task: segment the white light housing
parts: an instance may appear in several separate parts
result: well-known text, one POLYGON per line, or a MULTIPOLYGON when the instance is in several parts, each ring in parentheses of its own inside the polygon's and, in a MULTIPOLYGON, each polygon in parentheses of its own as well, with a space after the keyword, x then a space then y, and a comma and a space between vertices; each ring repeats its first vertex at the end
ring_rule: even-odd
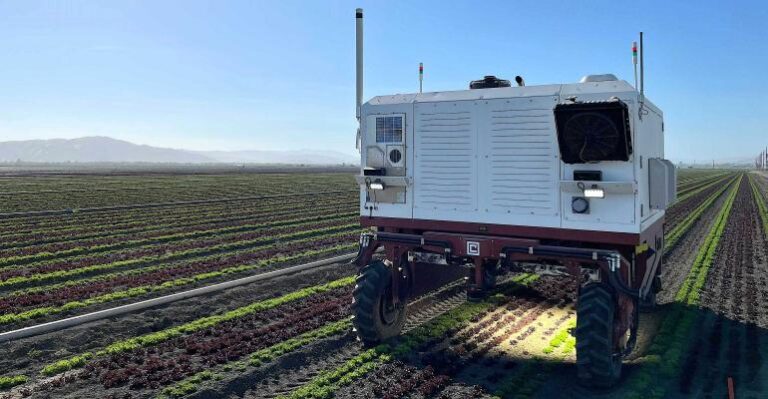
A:
POLYGON ((584 188, 583 193, 584 197, 589 198, 604 198, 605 196, 604 190, 602 188, 598 188, 598 187, 594 185, 590 188, 584 188))
POLYGON ((385 186, 383 182, 379 181, 374 181, 376 182, 372 182, 369 184, 369 188, 373 190, 384 190, 385 186))

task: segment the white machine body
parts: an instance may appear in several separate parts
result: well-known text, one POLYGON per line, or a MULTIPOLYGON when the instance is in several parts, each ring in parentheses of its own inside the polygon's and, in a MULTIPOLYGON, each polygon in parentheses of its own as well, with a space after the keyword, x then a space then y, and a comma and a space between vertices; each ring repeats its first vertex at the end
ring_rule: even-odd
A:
POLYGON ((662 112, 627 82, 599 76, 585 79, 581 83, 495 88, 378 96, 362 105, 360 123, 361 174, 356 177, 361 189, 360 204, 361 217, 407 219, 631 233, 639 233, 663 217, 666 207, 675 200, 676 173, 673 165, 664 159, 664 129, 662 112), (559 144, 555 109, 557 105, 612 101, 625 103, 631 148, 627 160, 565 162, 559 144), (587 201, 588 210, 584 211, 577 197, 587 201))

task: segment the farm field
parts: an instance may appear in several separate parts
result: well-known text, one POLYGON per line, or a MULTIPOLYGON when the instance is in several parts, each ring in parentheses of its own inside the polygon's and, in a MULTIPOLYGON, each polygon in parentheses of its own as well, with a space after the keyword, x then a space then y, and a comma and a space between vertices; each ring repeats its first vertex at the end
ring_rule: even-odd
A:
MULTIPOLYGON (((485 302, 466 302, 461 270, 436 266, 431 286, 409 304, 406 331, 401 338, 375 348, 364 348, 354 339, 349 314, 356 267, 348 264, 333 264, 23 339, 0 343, 0 398, 335 398, 471 398, 562 397, 647 398, 726 397, 727 379, 732 378, 739 398, 762 398, 768 390, 768 253, 768 176, 748 172, 717 170, 680 170, 677 201, 666 213, 662 305, 653 313, 644 313, 639 345, 631 355, 618 388, 599 392, 579 388, 575 382, 575 340, 569 331, 575 326, 575 288, 560 279, 524 274, 508 275, 485 302)), ((357 186, 349 173, 291 173, 139 174, 7 176, 0 179, 0 331, 7 331, 355 251, 359 234, 357 186)))

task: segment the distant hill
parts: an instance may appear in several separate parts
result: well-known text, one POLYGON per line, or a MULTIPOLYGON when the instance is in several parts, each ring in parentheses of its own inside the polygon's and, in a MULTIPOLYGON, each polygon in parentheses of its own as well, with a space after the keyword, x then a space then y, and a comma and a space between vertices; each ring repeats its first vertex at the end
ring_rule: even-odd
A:
POLYGON ((58 139, 0 142, 0 162, 14 162, 57 163, 67 162, 90 163, 118 162, 165 163, 235 163, 320 165, 347 164, 359 162, 356 158, 342 153, 330 151, 324 152, 311 150, 303 151, 194 151, 140 145, 107 137, 84 137, 75 139, 58 139))
POLYGON ((84 163, 93 162, 142 162, 193 163, 216 162, 202 155, 186 151, 133 144, 129 142, 105 137, 84 137, 75 139, 58 139, 0 142, 0 162, 13 162, 18 160, 26 162, 80 162, 84 163))
POLYGON ((217 160, 218 162, 235 163, 307 164, 320 165, 339 164, 343 163, 350 164, 359 163, 359 159, 339 152, 331 151, 304 150, 288 151, 269 151, 248 150, 244 151, 201 151, 195 153, 217 160))

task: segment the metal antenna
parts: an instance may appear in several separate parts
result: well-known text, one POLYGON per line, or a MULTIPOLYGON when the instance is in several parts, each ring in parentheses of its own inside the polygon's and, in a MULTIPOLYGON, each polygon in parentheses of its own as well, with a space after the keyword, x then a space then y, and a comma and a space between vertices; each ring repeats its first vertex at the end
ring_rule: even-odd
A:
POLYGON ((356 118, 358 122, 358 126, 356 136, 356 148, 360 151, 362 142, 361 129, 361 110, 363 98, 363 8, 357 8, 356 11, 356 118))
POLYGON ((641 30, 640 35, 640 50, 639 48, 640 54, 640 100, 638 116, 641 121, 643 116, 644 110, 644 58, 643 37, 643 33, 641 30))
POLYGON ((640 90, 641 96, 644 96, 644 59, 643 36, 643 32, 640 32, 640 90))
POLYGON ((356 11, 356 116, 359 122, 361 117, 361 109, 363 98, 363 8, 357 8, 356 11))

